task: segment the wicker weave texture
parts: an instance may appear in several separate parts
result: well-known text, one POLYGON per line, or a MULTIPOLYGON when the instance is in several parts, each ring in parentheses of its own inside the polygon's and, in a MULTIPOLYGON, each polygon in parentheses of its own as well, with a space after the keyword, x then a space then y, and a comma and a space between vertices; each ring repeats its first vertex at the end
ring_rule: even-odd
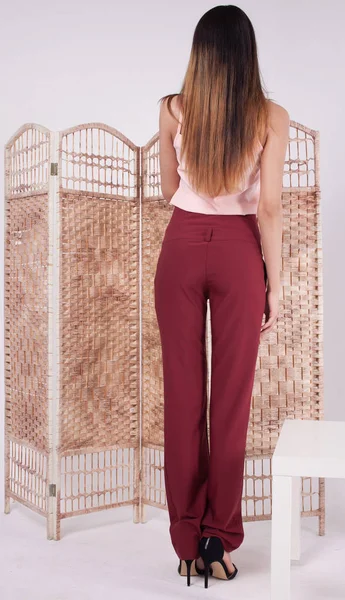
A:
POLYGON ((60 413, 60 517, 127 504, 138 504, 139 435, 139 219, 138 150, 130 141, 115 130, 103 125, 90 124, 62 132, 60 139, 60 309, 60 413))
POLYGON ((46 497, 48 441, 48 309, 47 301, 48 283, 48 171, 50 151, 50 132, 44 128, 29 123, 17 131, 9 141, 5 153, 5 323, 5 464, 6 510, 8 510, 10 496, 44 514, 47 512, 46 497))

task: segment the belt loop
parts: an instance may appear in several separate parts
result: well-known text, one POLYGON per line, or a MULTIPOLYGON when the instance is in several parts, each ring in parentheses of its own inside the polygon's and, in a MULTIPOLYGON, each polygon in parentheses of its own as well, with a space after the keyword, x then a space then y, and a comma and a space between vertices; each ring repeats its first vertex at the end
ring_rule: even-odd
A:
POLYGON ((205 233, 205 241, 210 241, 212 237, 213 229, 214 228, 209 228, 205 233))

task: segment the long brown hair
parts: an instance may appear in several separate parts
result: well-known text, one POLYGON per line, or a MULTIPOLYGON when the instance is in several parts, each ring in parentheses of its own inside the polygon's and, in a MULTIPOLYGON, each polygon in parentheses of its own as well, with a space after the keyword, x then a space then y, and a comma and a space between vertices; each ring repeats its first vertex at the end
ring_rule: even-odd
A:
MULTIPOLYGON (((267 102, 261 82, 255 35, 251 21, 242 9, 233 5, 220 5, 208 10, 200 19, 195 29, 190 57, 187 69, 179 96, 181 112, 183 116, 181 151, 190 184, 199 192, 213 197, 225 193, 233 193, 240 190, 248 172, 256 163, 259 145, 265 136, 268 119, 268 111, 267 102)), ((170 94, 160 98, 160 102, 167 100, 168 111, 175 118, 171 108, 171 100, 179 94, 170 94)))

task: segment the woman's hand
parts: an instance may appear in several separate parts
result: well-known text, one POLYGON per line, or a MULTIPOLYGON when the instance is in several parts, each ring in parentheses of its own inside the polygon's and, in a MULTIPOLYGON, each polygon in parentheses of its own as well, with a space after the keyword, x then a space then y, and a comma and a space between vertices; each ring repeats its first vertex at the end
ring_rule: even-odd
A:
POLYGON ((277 320, 279 311, 279 291, 276 292, 272 291, 268 288, 266 292, 265 317, 265 322, 261 329, 261 335, 266 334, 272 330, 277 320))

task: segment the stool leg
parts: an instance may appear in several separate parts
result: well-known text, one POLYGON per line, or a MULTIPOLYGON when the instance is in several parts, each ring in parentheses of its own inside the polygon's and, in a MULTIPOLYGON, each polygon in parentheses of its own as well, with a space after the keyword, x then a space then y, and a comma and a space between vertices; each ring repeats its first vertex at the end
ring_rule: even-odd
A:
POLYGON ((291 546, 291 530, 292 488, 292 477, 273 476, 272 481, 272 511, 271 534, 271 600, 290 600, 290 568, 291 546))
POLYGON ((301 534, 301 477, 292 477, 292 516, 291 539, 291 560, 299 560, 301 553, 301 540, 300 542, 301 534))

